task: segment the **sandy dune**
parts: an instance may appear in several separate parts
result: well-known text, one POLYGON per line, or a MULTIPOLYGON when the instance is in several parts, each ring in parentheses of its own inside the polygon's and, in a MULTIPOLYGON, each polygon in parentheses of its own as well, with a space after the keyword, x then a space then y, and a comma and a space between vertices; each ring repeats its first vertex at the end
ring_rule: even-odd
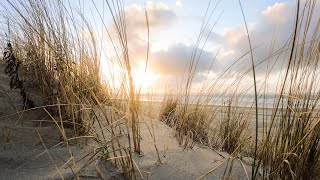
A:
MULTIPOLYGON (((9 85, 9 78, 3 73, 4 69, 3 61, 0 65, 0 175, 0 179, 63 179, 73 179, 75 171, 81 179, 124 179, 117 170, 107 162, 99 157, 86 167, 86 164, 97 146, 94 142, 89 140, 87 143, 70 144, 76 167, 72 167, 72 160, 66 146, 62 141, 60 133, 42 108, 39 108, 23 112, 23 104, 18 90, 10 90, 9 85)), ((136 171, 138 179, 142 179, 141 174, 144 179, 196 179, 211 170, 217 169, 203 179, 221 179, 226 169, 229 155, 226 153, 218 153, 212 150, 201 147, 197 145, 192 149, 182 150, 174 136, 174 132, 166 125, 159 121, 144 117, 141 121, 141 144, 143 155, 133 154, 134 160, 140 171, 136 171), (154 144, 158 149, 161 163, 158 162, 158 157, 154 144), (153 130, 155 135, 155 144, 153 138, 153 130)), ((247 179, 246 173, 250 174, 250 166, 244 164, 242 165, 239 160, 235 160, 232 168, 231 179, 247 179)), ((31 99, 35 101, 36 106, 42 106, 41 98, 38 94, 37 90, 32 90, 30 95, 31 99)), ((70 128, 65 131, 71 132, 70 128)))

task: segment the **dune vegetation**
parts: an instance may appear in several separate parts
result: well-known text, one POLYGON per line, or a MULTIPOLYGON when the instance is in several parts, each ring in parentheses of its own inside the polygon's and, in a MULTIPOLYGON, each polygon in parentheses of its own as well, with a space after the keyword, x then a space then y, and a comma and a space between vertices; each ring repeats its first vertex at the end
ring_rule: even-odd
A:
MULTIPOLYGON (((290 38, 282 49, 269 48, 269 56, 257 61, 252 53, 255 48, 251 46, 250 27, 247 26, 245 8, 242 12, 250 49, 213 80, 206 79, 195 95, 191 90, 203 48, 207 42, 208 30, 212 30, 215 25, 208 27, 213 12, 207 10, 193 51, 186 64, 186 68, 184 86, 175 93, 167 93, 161 102, 152 102, 152 92, 149 92, 148 101, 142 100, 143 94, 139 85, 135 84, 132 68, 133 59, 130 58, 127 33, 124 5, 122 1, 106 1, 105 10, 110 12, 112 22, 115 32, 110 32, 104 23, 105 35, 109 37, 116 59, 112 60, 120 67, 120 73, 111 75, 119 87, 104 79, 101 66, 102 56, 101 37, 97 36, 93 27, 95 22, 85 17, 81 9, 70 8, 69 2, 57 1, 16 0, 0 4, 7 11, 0 14, 6 20, 7 30, 3 35, 5 72, 10 80, 10 88, 19 90, 24 107, 14 113, 21 113, 33 111, 38 109, 44 111, 48 122, 54 126, 61 137, 61 142, 67 150, 69 158, 66 163, 72 170, 73 178, 80 179, 79 172, 100 157, 120 170, 123 176, 128 179, 144 179, 144 174, 134 156, 144 156, 145 146, 141 146, 143 133, 142 127, 148 130, 147 136, 151 137, 150 146, 155 150, 159 166, 165 163, 162 152, 157 144, 156 122, 161 121, 171 129, 183 152, 198 147, 205 148, 218 153, 227 153, 226 160, 206 171, 197 179, 203 179, 224 164, 224 170, 220 178, 227 179, 231 176, 235 162, 240 161, 248 179, 317 179, 320 175, 320 132, 319 105, 320 95, 319 76, 320 44, 319 37, 320 19, 314 15, 316 0, 297 1, 293 27, 290 38), (73 149, 73 145, 95 143, 88 161, 83 165, 78 165, 73 149), (271 93, 268 89, 269 75, 278 64, 270 59, 275 58, 283 63, 276 91, 271 93), (235 78, 233 72, 244 63, 249 63, 251 68, 235 78), (256 68, 265 66, 264 79, 256 79, 256 68), (271 96, 274 100, 271 108, 264 102, 265 96, 271 96), (230 83, 223 83, 229 76, 235 79, 230 83), (254 101, 245 101, 248 96, 253 97, 254 101), (245 166, 250 166, 250 172, 246 170, 245 166), (31 96, 34 91, 39 97, 31 96), (311 24, 316 17, 317 24, 311 24)), ((146 29, 149 30, 147 8, 145 14, 146 29)), ((148 62, 149 49, 146 49, 146 69, 148 62)), ((10 104, 10 96, 0 91, 5 96, 10 104)), ((56 166, 57 172, 63 169, 56 166)), ((60 172, 60 178, 64 178, 60 172)))

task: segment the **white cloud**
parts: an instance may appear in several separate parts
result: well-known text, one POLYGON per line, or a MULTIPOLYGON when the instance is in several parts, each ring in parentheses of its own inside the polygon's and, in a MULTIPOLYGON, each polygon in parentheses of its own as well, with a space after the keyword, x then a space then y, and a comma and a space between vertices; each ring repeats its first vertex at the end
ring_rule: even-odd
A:
POLYGON ((138 61, 141 59, 146 59, 146 55, 148 42, 147 23, 146 19, 145 8, 147 10, 148 22, 150 34, 150 45, 152 48, 153 39, 161 34, 162 30, 169 28, 172 23, 176 20, 176 15, 174 11, 170 9, 168 5, 162 2, 156 3, 149 1, 145 5, 141 4, 133 4, 125 8, 126 14, 126 21, 127 37, 130 55, 133 66, 139 63, 138 61))
POLYGON ((126 23, 130 31, 134 31, 136 32, 141 30, 141 28, 145 29, 146 27, 146 22, 145 9, 146 7, 148 17, 148 21, 150 28, 158 28, 163 27, 168 25, 174 20, 176 16, 174 12, 165 4, 161 2, 157 3, 154 3, 150 1, 146 3, 146 6, 139 4, 133 4, 127 7, 126 8, 126 23))
POLYGON ((295 8, 294 7, 290 7, 290 5, 286 3, 275 3, 274 5, 270 6, 265 10, 261 12, 262 17, 262 21, 267 21, 267 23, 271 24, 275 24, 287 22, 289 18, 293 17, 292 16, 292 12, 293 12, 291 8, 295 8))
POLYGON ((175 4, 177 5, 175 6, 182 7, 183 5, 181 0, 176 0, 175 4))
POLYGON ((224 29, 224 30, 222 34, 223 39, 227 41, 225 42, 230 45, 237 44, 241 42, 245 37, 245 31, 244 31, 239 28, 228 28, 224 29))
MULTIPOLYGON (((275 3, 275 4, 266 8, 265 10, 261 11, 260 15, 255 23, 249 24, 248 23, 248 27, 253 48, 255 48, 253 54, 255 59, 255 63, 258 64, 262 60, 268 56, 270 48, 270 44, 273 38, 273 34, 277 38, 273 48, 277 50, 282 47, 290 36, 293 28, 294 16, 294 4, 284 3, 275 3)), ((226 28, 221 35, 215 34, 211 39, 214 43, 219 45, 218 46, 223 49, 218 58, 218 61, 221 62, 222 67, 219 69, 226 69, 240 57, 249 51, 249 47, 247 35, 244 24, 240 26, 231 28, 226 28)), ((251 63, 248 55, 242 59, 244 60, 237 62, 238 68, 233 71, 244 72, 251 68, 251 63)), ((257 70, 263 70, 266 63, 262 63, 257 70)))

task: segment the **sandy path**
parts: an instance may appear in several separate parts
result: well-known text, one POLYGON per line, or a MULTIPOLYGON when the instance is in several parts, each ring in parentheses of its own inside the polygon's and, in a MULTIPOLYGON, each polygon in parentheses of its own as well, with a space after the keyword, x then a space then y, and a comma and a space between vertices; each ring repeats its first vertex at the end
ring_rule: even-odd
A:
MULTIPOLYGON (((216 167, 217 169, 202 179, 222 179, 227 163, 228 154, 223 152, 216 152, 212 150, 201 147, 197 145, 192 149, 183 150, 179 145, 174 135, 173 130, 163 123, 156 120, 150 121, 152 120, 146 118, 142 121, 141 132, 142 137, 141 146, 144 155, 141 157, 135 154, 134 159, 141 171, 145 179, 162 179, 171 180, 179 179, 183 180, 192 179, 196 179, 216 167), (157 162, 158 157, 154 146, 154 142, 149 130, 152 132, 152 123, 155 135, 156 143, 162 163, 157 162)), ((230 179, 248 179, 244 167, 249 175, 251 175, 251 166, 246 165, 242 166, 239 160, 235 160, 234 162, 230 179)))

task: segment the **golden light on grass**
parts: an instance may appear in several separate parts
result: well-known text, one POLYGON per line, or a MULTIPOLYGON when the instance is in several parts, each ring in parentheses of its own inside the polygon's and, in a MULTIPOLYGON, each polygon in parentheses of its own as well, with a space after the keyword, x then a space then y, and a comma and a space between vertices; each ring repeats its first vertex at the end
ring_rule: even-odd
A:
MULTIPOLYGON (((167 46, 160 43, 150 43, 148 13, 151 23, 155 19, 147 2, 145 12, 147 34, 146 51, 139 54, 147 52, 145 57, 134 56, 130 52, 139 51, 129 47, 130 39, 127 32, 133 30, 127 26, 125 6, 121 1, 105 1, 107 5, 105 9, 110 11, 115 31, 109 34, 108 27, 102 32, 108 34, 108 39, 99 38, 89 20, 81 13, 74 17, 69 17, 75 10, 66 8, 64 3, 57 1, 43 1, 27 0, 25 4, 8 2, 8 27, 14 27, 10 34, 10 40, 14 48, 14 57, 21 62, 19 74, 13 56, 4 59, 11 68, 8 86, 21 88, 23 104, 27 104, 28 91, 36 91, 41 99, 35 107, 31 106, 19 112, 15 105, 20 105, 14 96, 10 99, 5 89, 0 95, 8 100, 19 116, 17 122, 24 121, 26 111, 43 110, 37 117, 34 113, 30 118, 33 128, 37 128, 32 122, 41 120, 53 124, 59 135, 58 144, 50 148, 41 134, 40 130, 36 129, 37 135, 45 151, 36 157, 47 153, 56 170, 52 178, 58 174, 64 178, 60 172, 68 164, 75 178, 79 179, 79 172, 91 164, 97 159, 109 161, 115 166, 129 179, 144 178, 144 173, 152 174, 151 179, 162 179, 172 172, 184 172, 169 179, 196 178, 201 179, 217 173, 222 179, 233 179, 232 169, 237 169, 234 173, 240 177, 238 170, 242 166, 248 179, 266 179, 317 179, 320 175, 320 103, 319 70, 320 44, 319 39, 320 19, 313 14, 316 1, 297 2, 291 35, 285 46, 277 50, 275 45, 276 35, 270 46, 269 56, 256 63, 254 55, 255 47, 251 47, 250 28, 246 27, 246 32, 249 49, 225 69, 217 70, 214 57, 207 72, 200 72, 202 62, 200 58, 203 54, 208 38, 208 24, 211 32, 216 24, 209 25, 216 8, 211 9, 209 4, 190 58, 185 60, 185 71, 176 78, 180 80, 177 90, 172 90, 176 71, 159 71, 170 66, 181 66, 177 64, 153 67, 150 63, 157 60, 156 55, 149 53, 149 47, 162 49, 167 46), (63 144, 69 156, 59 167, 53 160, 50 150, 63 144), (81 138, 94 154, 88 154, 89 161, 83 165, 76 159, 78 151, 73 151, 76 145, 83 145, 81 138), (168 84, 172 84, 168 93, 159 93, 168 84), (199 169, 188 168, 188 162, 199 165, 199 169), (317 18, 317 25, 309 27, 312 17, 317 18), (269 89, 269 84, 276 84, 276 91, 269 89), (277 70, 277 61, 283 62, 283 66, 277 70), (161 178, 154 178, 158 170, 161 178), (195 151, 182 151, 195 147, 195 151), (194 154, 188 158, 185 152, 194 154), (223 174, 217 168, 225 168, 223 174), (26 82, 24 87, 21 79, 26 82), (246 66, 248 62, 253 66, 246 66), (276 57, 276 62, 271 58, 276 57)), ((3 131, 6 144, 13 142, 15 123, 8 132, 7 125, 3 131)), ((246 26, 245 11, 241 11, 246 26)), ((163 4, 159 4, 160 9, 167 9, 163 4)), ((107 23, 101 15, 102 24, 107 23)))
POLYGON ((150 70, 149 69, 145 70, 145 64, 142 60, 140 61, 139 62, 138 67, 135 69, 133 69, 133 76, 134 82, 137 88, 141 89, 141 93, 148 92, 148 90, 152 89, 155 84, 160 77, 161 76, 157 74, 150 70))

